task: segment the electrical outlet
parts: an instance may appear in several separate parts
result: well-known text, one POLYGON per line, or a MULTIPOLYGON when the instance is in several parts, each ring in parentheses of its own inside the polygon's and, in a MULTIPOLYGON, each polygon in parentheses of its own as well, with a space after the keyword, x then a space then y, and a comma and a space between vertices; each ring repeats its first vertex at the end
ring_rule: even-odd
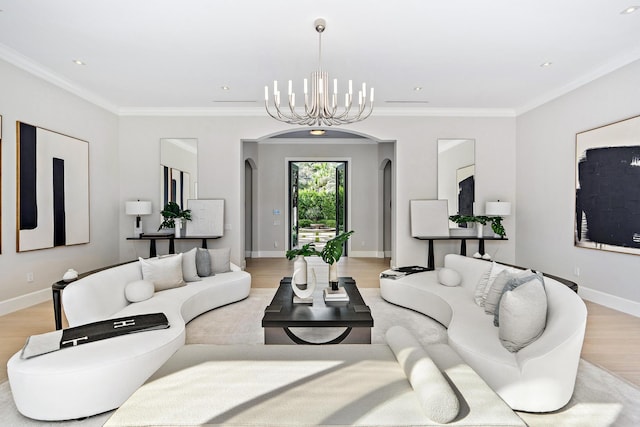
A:
POLYGON ((34 282, 34 276, 33 272, 28 272, 27 275, 26 279, 28 283, 30 283, 34 282))

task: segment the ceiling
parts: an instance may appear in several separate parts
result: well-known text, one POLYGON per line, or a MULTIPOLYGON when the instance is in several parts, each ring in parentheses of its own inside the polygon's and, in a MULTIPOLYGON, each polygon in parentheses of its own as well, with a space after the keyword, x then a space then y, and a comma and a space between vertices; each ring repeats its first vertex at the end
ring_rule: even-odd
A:
POLYGON ((277 79, 282 89, 290 78, 302 100, 302 80, 317 68, 318 38, 312 22, 319 17, 326 18, 327 28, 323 35, 323 64, 330 77, 339 79, 339 93, 343 93, 350 78, 358 88, 363 81, 375 89, 375 114, 397 115, 422 111, 445 114, 449 111, 503 115, 519 114, 640 58, 640 12, 621 14, 627 7, 640 4, 640 0, 406 0, 384 1, 237 0, 231 1, 199 0, 0 0, 0 57, 118 114, 225 114, 264 114, 264 87, 277 79))

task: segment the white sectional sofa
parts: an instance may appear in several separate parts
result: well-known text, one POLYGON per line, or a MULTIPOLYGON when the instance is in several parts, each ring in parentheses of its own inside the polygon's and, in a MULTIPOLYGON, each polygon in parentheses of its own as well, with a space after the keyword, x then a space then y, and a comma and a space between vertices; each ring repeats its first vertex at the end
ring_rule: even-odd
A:
POLYGON ((17 408, 25 416, 40 420, 63 420, 87 417, 117 408, 185 343, 185 324, 195 317, 209 310, 244 299, 250 294, 251 276, 230 263, 231 271, 193 281, 184 286, 155 292, 151 298, 131 304, 125 297, 125 288, 129 283, 143 279, 140 262, 136 261, 97 272, 70 284, 65 288, 62 298, 65 313, 71 327, 98 321, 134 315, 162 312, 168 317, 170 328, 126 335, 61 350, 28 359, 22 359, 19 352, 10 359, 7 366, 10 385, 17 408))
POLYGON ((488 315, 474 300, 474 293, 481 276, 492 268, 492 263, 464 256, 450 254, 445 256, 444 268, 458 272, 462 280, 459 286, 443 286, 438 279, 438 270, 413 274, 398 279, 380 278, 381 296, 389 302, 415 310, 435 319, 447 327, 449 344, 488 384, 512 409, 530 412, 547 412, 556 410, 567 404, 573 393, 586 325, 587 310, 584 303, 578 295, 566 285, 545 275, 544 284, 547 300, 547 311, 546 326, 542 335, 530 344, 516 352, 510 352, 500 343, 499 328, 493 325, 493 316, 488 315))

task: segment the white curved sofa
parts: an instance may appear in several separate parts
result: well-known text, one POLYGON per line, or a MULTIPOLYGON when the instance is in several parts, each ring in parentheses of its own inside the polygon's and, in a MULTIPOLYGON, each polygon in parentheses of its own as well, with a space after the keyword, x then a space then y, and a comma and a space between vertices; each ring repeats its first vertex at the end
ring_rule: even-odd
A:
POLYGON ((547 320, 545 330, 537 340, 515 353, 509 352, 499 341, 498 328, 493 325, 493 316, 485 314, 484 309, 474 302, 474 292, 479 279, 492 266, 489 262, 453 254, 445 255, 444 267, 457 271, 463 277, 460 286, 452 287, 440 285, 436 271, 412 274, 398 279, 380 278, 381 296, 389 302, 415 310, 433 318, 447 327, 449 344, 487 383, 512 409, 530 412, 547 412, 556 410, 567 404, 573 393, 586 325, 587 310, 584 303, 576 293, 564 284, 545 276, 544 281, 547 298, 547 320))
POLYGON ((195 317, 209 310, 241 300, 248 296, 251 288, 251 276, 232 263, 230 272, 216 274, 177 288, 156 292, 151 299, 130 304, 125 297, 125 287, 128 283, 143 279, 140 264, 136 261, 97 272, 68 285, 62 295, 64 310, 71 327, 102 320, 140 314, 162 312, 168 317, 170 327, 166 329, 130 334, 65 349, 29 359, 21 359, 18 352, 7 363, 9 381, 17 408, 25 416, 40 420, 64 420, 81 418, 105 412, 118 407, 185 343, 185 325, 195 317))

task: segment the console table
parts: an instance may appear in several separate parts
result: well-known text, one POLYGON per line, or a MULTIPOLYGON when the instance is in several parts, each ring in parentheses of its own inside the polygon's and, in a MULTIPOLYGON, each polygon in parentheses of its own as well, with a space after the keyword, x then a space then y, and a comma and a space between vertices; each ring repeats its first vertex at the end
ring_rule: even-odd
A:
POLYGON ((485 237, 469 236, 451 236, 447 237, 413 237, 419 240, 428 240, 428 260, 427 267, 431 270, 435 270, 434 251, 434 240, 461 240, 460 255, 467 256, 466 243, 467 240, 478 240, 478 251, 481 255, 485 255, 485 240, 493 240, 504 241, 509 240, 506 238, 489 236, 485 237))
POLYGON ((175 233, 159 233, 147 234, 143 233, 138 237, 128 237, 127 240, 148 240, 150 243, 150 253, 149 257, 153 257, 157 256, 156 245, 156 240, 169 240, 169 254, 175 254, 175 240, 202 240, 201 247, 207 249, 207 240, 212 239, 218 239, 223 236, 193 236, 175 237, 175 233))

